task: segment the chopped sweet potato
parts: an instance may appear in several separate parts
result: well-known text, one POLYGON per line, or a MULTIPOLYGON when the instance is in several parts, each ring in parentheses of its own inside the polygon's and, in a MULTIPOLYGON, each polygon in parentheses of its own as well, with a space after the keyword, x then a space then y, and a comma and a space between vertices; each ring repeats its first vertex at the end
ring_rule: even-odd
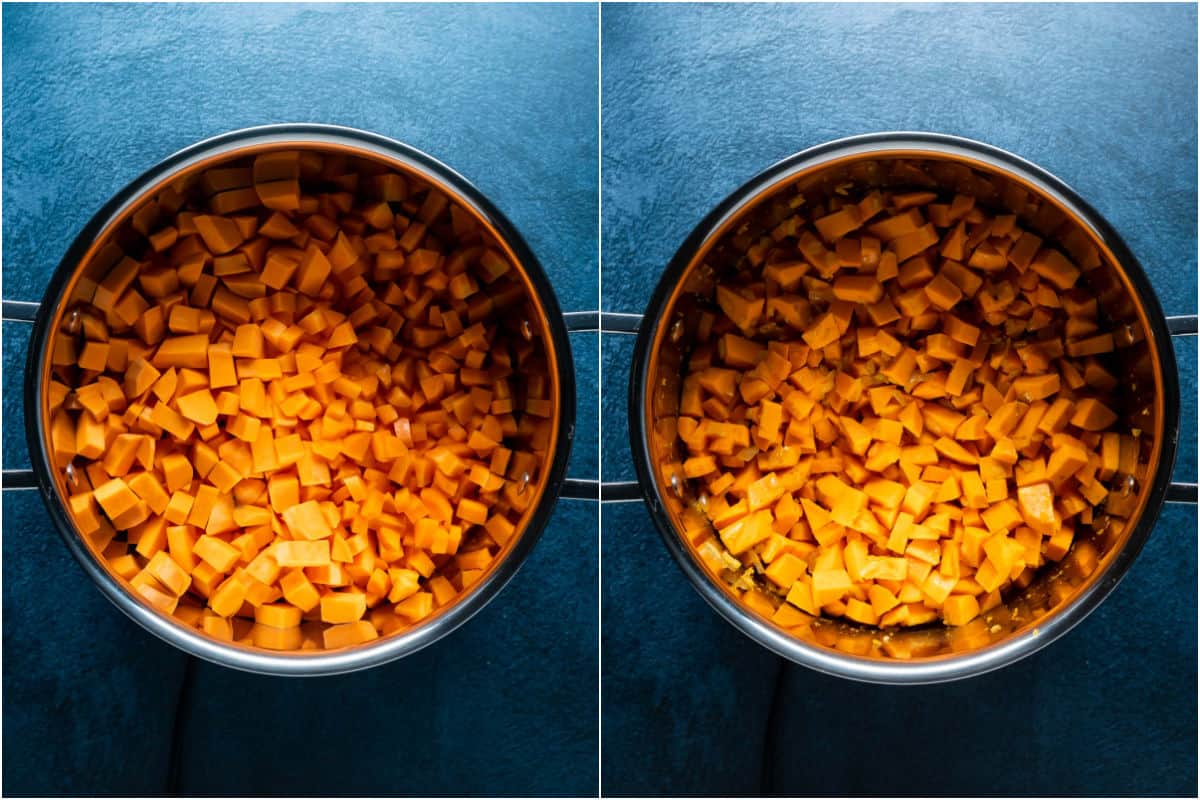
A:
MULTIPOLYGON (((55 333, 50 436, 55 463, 79 476, 68 505, 81 534, 95 538, 111 568, 148 604, 218 638, 274 649, 353 646, 410 627, 471 589, 517 537, 541 483, 557 417, 547 352, 522 280, 494 236, 448 196, 423 182, 369 163, 312 150, 269 151, 174 183, 148 202, 128 247, 79 299, 79 325, 55 333)), ((732 312, 752 326, 763 304, 739 295, 728 300, 732 312)), ((760 435, 775 438, 769 411, 760 435)))
POLYGON ((1080 280, 1084 249, 1076 242, 1055 243, 1032 234, 1016 214, 993 215, 970 195, 921 191, 842 193, 772 205, 765 231, 746 223, 719 246, 729 269, 716 269, 712 297, 682 376, 679 414, 670 427, 682 448, 678 471, 691 483, 715 534, 691 532, 699 553, 747 602, 780 624, 799 625, 815 616, 841 617, 866 626, 912 626, 938 619, 951 626, 966 626, 998 605, 1004 592, 1024 586, 1043 563, 1062 560, 1098 509, 1120 516, 1111 488, 1138 468, 1137 442, 1120 424, 1111 372, 1096 359, 1114 351, 1116 340, 1098 319, 1096 302, 1080 280))

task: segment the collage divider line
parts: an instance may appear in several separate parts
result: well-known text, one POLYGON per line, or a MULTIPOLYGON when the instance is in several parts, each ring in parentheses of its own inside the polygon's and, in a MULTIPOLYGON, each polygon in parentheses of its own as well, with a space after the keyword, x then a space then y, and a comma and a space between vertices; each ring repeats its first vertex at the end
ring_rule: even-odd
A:
MULTIPOLYGON (((603 169, 602 164, 603 142, 603 106, 602 102, 603 86, 603 27, 602 23, 603 5, 601 0, 597 0, 597 209, 596 242, 597 307, 602 321, 605 308, 603 292, 603 225, 602 221, 603 201, 603 169)), ((603 579, 602 556, 603 534, 603 497, 597 500, 597 685, 597 775, 596 794, 598 798, 603 796, 603 687, 602 683, 603 667, 603 600, 602 587, 603 579)), ((599 325, 597 336, 597 481, 603 483, 603 403, 604 393, 603 348, 603 325, 599 325)))

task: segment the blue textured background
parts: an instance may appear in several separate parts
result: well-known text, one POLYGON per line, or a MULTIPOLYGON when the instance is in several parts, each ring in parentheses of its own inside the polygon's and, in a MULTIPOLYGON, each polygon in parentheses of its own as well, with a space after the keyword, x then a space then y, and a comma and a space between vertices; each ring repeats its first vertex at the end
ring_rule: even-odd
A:
MULTIPOLYGON (((108 196, 159 160, 194 141, 232 129, 273 122, 310 121, 352 125, 403 140, 443 160, 471 180, 510 217, 543 263, 564 310, 595 309, 597 297, 597 8, 593 6, 9 6, 3 9, 3 296, 36 301, 69 241, 108 196)), ((71 560, 33 492, 4 496, 3 557, 4 794, 572 794, 594 794, 597 784, 597 504, 562 501, 529 561, 493 603, 452 636, 407 659, 362 674, 309 680, 261 679, 188 659, 131 623, 103 599, 71 560)), ((571 474, 594 478, 597 472, 597 336, 575 334, 573 340, 579 408, 571 474)), ((3 349, 4 466, 27 465, 20 392, 28 328, 5 322, 3 349)))
MULTIPOLYGON (((1114 224, 1149 272, 1167 314, 1196 313, 1196 11, 1194 6, 1029 5, 603 6, 603 308, 641 313, 662 269, 687 234, 712 206, 760 170, 798 150, 838 137, 877 130, 924 129, 981 139, 1038 163, 1071 184, 1114 224)), ((782 661, 744 638, 705 605, 670 559, 641 504, 603 507, 603 789, 606 794, 1191 794, 1197 792, 1196 509, 1169 505, 1133 569, 1100 609, 1062 640, 1016 666, 968 682, 924 688, 871 687, 828 678, 782 661)), ((630 337, 608 336, 603 343, 603 465, 606 480, 632 479, 625 420, 630 337)), ((1175 341, 1185 402, 1176 478, 1196 481, 1196 341, 1195 337, 1175 341)))

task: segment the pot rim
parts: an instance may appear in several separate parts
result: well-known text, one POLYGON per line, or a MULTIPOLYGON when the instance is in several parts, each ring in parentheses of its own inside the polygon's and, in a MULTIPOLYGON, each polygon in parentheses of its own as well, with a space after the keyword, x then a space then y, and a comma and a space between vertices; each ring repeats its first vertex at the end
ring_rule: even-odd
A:
POLYGON ((414 653, 454 631, 477 613, 502 590, 524 563, 551 516, 565 478, 575 428, 575 398, 572 357, 565 323, 556 297, 542 267, 513 224, 466 178, 422 150, 378 134, 345 126, 311 123, 282 123, 238 129, 202 140, 166 157, 114 194, 90 219, 70 245, 50 279, 33 323, 24 378, 26 437, 37 487, 56 529, 75 558, 110 602, 149 632, 189 654, 220 665, 252 673, 286 676, 314 676, 340 674, 377 666, 414 653), (347 148, 402 166, 443 186, 465 200, 511 251, 534 293, 531 299, 544 313, 549 336, 546 347, 556 369, 558 424, 553 452, 547 461, 541 491, 516 541, 484 578, 451 605, 406 630, 363 644, 332 651, 274 652, 216 640, 141 602, 119 583, 83 541, 58 494, 45 442, 41 409, 41 377, 52 333, 51 326, 67 287, 94 242, 155 186, 203 161, 256 147, 287 146, 347 148))
POLYGON ((629 384, 629 426, 631 447, 640 488, 656 527, 671 555, 700 595, 719 614, 749 638, 790 661, 830 675, 871 683, 907 685, 947 682, 984 674, 1019 661, 1064 635, 1099 606, 1129 570, 1151 532, 1164 502, 1176 455, 1180 425, 1177 368, 1164 313, 1143 268, 1109 222, 1062 180, 1035 164, 992 145, 949 134, 914 131, 890 131, 839 138, 801 151, 768 167, 730 194, 697 224, 672 257, 650 299, 635 344, 629 384), (1065 605, 1043 618, 1044 622, 979 650, 903 661, 865 658, 799 640, 745 608, 719 587, 696 558, 665 510, 662 491, 656 480, 647 427, 651 350, 675 289, 696 255, 725 223, 753 201, 804 172, 831 161, 856 156, 882 156, 900 152, 974 160, 997 172, 1015 175, 1061 204, 1091 229, 1112 253, 1144 310, 1152 343, 1161 367, 1162 432, 1158 462, 1136 524, 1123 545, 1079 593, 1065 605))

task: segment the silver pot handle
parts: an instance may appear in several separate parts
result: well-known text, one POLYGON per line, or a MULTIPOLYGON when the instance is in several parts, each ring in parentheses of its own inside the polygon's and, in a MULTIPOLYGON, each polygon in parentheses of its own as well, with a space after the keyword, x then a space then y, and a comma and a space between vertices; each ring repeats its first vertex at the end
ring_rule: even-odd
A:
POLYGON ((32 324, 35 320, 40 304, 35 302, 3 300, 3 304, 2 315, 3 321, 10 321, 27 323, 32 324))
POLYGON ((593 311, 567 312, 563 315, 569 332, 593 332, 636 335, 643 315, 626 313, 593 311))
MULTIPOLYGON (((640 315, 602 313, 597 311, 565 312, 563 316, 569 332, 591 332, 636 333, 640 315)), ((621 501, 638 499, 637 483, 619 484, 603 484, 594 480, 566 478, 563 483, 560 494, 561 498, 576 500, 610 500, 621 501)), ((3 321, 34 323, 40 304, 35 302, 3 300, 3 321)), ((37 482, 32 469, 3 469, 0 489, 5 491, 37 489, 37 482)))
MULTIPOLYGON (((631 481, 603 482, 592 480, 567 478, 562 485, 560 496, 566 499, 598 501, 609 503, 638 501, 642 499, 639 484, 631 481)), ((621 334, 637 334, 642 316, 637 314, 590 311, 563 313, 568 332, 597 332, 621 334)), ((38 484, 31 469, 4 469, 1 489, 6 490, 34 490, 38 484)), ((33 322, 39 307, 38 303, 5 300, 3 304, 3 317, 5 321, 33 322)), ((1198 489, 1196 483, 1171 483, 1164 502, 1197 505, 1198 489)), ((1172 335, 1197 335, 1197 315, 1167 316, 1168 327, 1172 335)))
MULTIPOLYGON (((640 499, 639 486, 634 482, 604 482, 593 480, 567 478, 561 487, 560 496, 565 499, 611 502, 628 502, 640 499)), ((642 315, 596 311, 564 312, 564 321, 569 332, 585 332, 627 334, 637 334, 642 315)))
MULTIPOLYGON (((35 321, 40 304, 35 302, 3 300, 2 305, 2 320, 8 322, 19 322, 31 324, 35 321)), ((3 491, 16 490, 28 490, 37 488, 36 477, 31 469, 3 469, 2 474, 2 481, 0 487, 3 491)))
POLYGON ((4 491, 15 490, 28 490, 37 488, 36 479, 31 469, 4 469, 2 472, 2 488, 4 491))
MULTIPOLYGON (((637 334, 642 317, 636 314, 614 314, 605 312, 601 321, 604 332, 637 334)), ((634 482, 604 483, 601 497, 603 502, 627 502, 639 500, 641 496, 638 484, 634 482)), ((1196 505, 1198 501, 1198 489, 1196 483, 1171 482, 1168 486, 1164 502, 1171 503, 1196 505)), ((1172 336, 1197 336, 1198 321, 1197 315, 1166 316, 1168 330, 1172 336)), ((594 321, 590 330, 596 330, 594 321)))
MULTIPOLYGON (((586 312, 565 312, 564 317, 569 332, 591 332, 630 335, 637 335, 643 315, 617 312, 587 311, 586 312)), ((563 485, 560 496, 569 499, 598 500, 603 503, 635 502, 643 499, 637 482, 606 482, 591 480, 567 479, 563 485)))
MULTIPOLYGON (((568 478, 563 481, 559 497, 566 499, 611 502, 629 502, 641 500, 639 485, 635 482, 604 482, 581 479, 568 478)), ((33 471, 29 469, 3 469, 2 474, 2 490, 8 491, 37 489, 37 483, 33 471)))
POLYGON ((641 501, 642 497, 639 484, 635 482, 604 482, 592 480, 568 479, 564 481, 560 494, 562 498, 594 501, 598 500, 604 503, 632 502, 641 501))
POLYGON ((1197 335, 1197 315, 1167 316, 1166 321, 1170 335, 1177 336, 1197 335))
POLYGON ((1196 483, 1178 483, 1174 482, 1168 485, 1165 502, 1170 503, 1196 505, 1198 501, 1197 499, 1198 489, 1196 483))
MULTIPOLYGON (((638 484, 630 482, 603 483, 597 480, 566 478, 562 484, 559 497, 564 499, 609 502, 626 502, 640 499, 638 484)), ((636 334, 642 317, 637 315, 597 311, 564 312, 563 316, 568 332, 575 333, 580 332, 636 334)))
MULTIPOLYGON (((1164 502, 1171 503, 1197 505, 1198 496, 1197 483, 1179 483, 1173 482, 1168 487, 1164 502)), ((1168 330, 1172 336, 1196 336, 1198 323, 1197 314, 1169 316, 1166 319, 1168 330)))

